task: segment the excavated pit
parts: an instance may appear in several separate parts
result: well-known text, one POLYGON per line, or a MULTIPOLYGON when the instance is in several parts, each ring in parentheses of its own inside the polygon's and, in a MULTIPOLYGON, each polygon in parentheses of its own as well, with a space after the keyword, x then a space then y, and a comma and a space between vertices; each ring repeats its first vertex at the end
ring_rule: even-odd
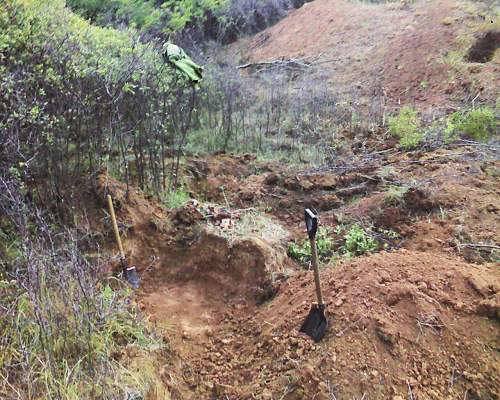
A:
POLYGON ((500 31, 496 30, 492 30, 487 32, 480 37, 476 41, 470 49, 466 57, 466 61, 473 63, 486 63, 492 60, 497 49, 500 48, 500 31))
MULTIPOLYGON (((196 234, 193 242, 187 247, 179 247, 175 250, 160 255, 160 260, 153 270, 148 273, 143 285, 142 304, 147 311, 163 324, 175 328, 182 333, 184 337, 208 337, 222 320, 225 312, 229 309, 252 309, 275 296, 277 285, 284 275, 284 267, 287 263, 283 236, 278 235, 265 240, 258 231, 247 237, 226 237, 215 227, 201 226, 196 234)), ((286 235, 286 231, 280 231, 281 235, 286 235)))

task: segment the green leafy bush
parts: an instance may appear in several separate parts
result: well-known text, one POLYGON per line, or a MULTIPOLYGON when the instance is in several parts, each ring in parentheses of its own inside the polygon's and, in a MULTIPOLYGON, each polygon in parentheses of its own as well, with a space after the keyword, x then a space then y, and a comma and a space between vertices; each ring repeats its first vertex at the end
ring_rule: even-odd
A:
POLYGON ((151 0, 67 0, 67 5, 83 16, 98 24, 103 25, 111 24, 116 25, 125 24, 146 30, 154 28, 159 29, 164 14, 161 8, 156 7, 155 1, 151 0))
POLYGON ((478 141, 486 141, 495 133, 498 123, 494 110, 486 106, 470 110, 466 112, 462 112, 458 111, 452 114, 447 120, 447 125, 445 129, 445 141, 453 141, 460 133, 462 133, 478 141))
MULTIPOLYGON (((321 226, 317 231, 316 242, 319 261, 328 262, 334 253, 333 247, 333 243, 330 237, 330 230, 321 226)), ((288 255, 303 264, 308 264, 311 259, 311 246, 309 240, 304 240, 301 244, 291 243, 288 248, 288 255)))
POLYGON ((417 111, 412 108, 407 106, 402 108, 397 116, 390 117, 388 121, 390 134, 399 138, 399 143, 403 149, 411 149, 416 147, 423 141, 423 134, 419 132, 421 125, 420 119, 418 117, 417 111))
POLYGON ((379 246, 375 238, 366 230, 359 224, 354 224, 349 230, 344 237, 345 242, 342 248, 343 253, 348 256, 352 256, 361 255, 368 252, 372 252, 377 250, 379 246))

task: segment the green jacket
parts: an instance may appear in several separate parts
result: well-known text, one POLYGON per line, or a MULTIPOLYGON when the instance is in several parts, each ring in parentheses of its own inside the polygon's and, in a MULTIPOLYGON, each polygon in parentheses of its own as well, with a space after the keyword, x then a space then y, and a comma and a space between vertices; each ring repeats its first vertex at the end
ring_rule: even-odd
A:
POLYGON ((164 53, 163 55, 164 59, 170 63, 194 83, 199 83, 202 79, 203 67, 197 64, 187 55, 183 49, 173 43, 167 42, 164 46, 164 53))

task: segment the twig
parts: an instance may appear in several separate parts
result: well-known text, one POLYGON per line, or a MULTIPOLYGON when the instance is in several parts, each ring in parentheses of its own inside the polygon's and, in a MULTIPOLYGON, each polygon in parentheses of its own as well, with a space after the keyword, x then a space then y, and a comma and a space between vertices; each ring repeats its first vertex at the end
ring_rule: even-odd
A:
POLYGON ((458 247, 478 248, 487 248, 489 249, 500 250, 500 246, 494 245, 483 244, 477 243, 479 244, 473 243, 460 243, 459 242, 458 247))
POLYGON ((406 380, 406 381, 408 388, 408 394, 410 398, 410 400, 414 400, 414 396, 413 395, 411 386, 408 380, 406 380))

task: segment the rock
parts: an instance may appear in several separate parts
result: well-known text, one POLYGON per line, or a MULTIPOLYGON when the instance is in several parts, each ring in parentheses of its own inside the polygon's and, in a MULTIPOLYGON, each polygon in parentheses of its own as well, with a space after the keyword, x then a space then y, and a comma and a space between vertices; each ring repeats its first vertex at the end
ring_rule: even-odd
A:
POLYGON ((396 305, 399 301, 405 298, 412 298, 415 291, 414 286, 406 283, 396 283, 391 285, 385 299, 387 305, 392 306, 396 305))
POLYGON ((388 272, 384 270, 380 270, 379 273, 379 283, 391 282, 391 277, 389 273, 388 272))
POLYGON ((244 201, 252 201, 255 197, 255 192, 253 191, 241 191, 238 196, 239 196, 240 199, 244 201))
POLYGON ((173 219, 177 225, 193 225, 195 222, 203 219, 203 216, 199 210, 191 205, 187 205, 184 207, 182 207, 175 210, 173 215, 173 219))
POLYGON ((334 190, 337 185, 337 178, 334 174, 327 173, 323 174, 308 175, 307 180, 312 184, 315 189, 324 190, 334 190))
POLYGON ((470 275, 466 277, 467 281, 472 287, 475 290, 480 294, 485 297, 487 297, 498 292, 499 288, 493 283, 488 281, 480 275, 470 275))
POLYGON ((389 344, 395 344, 399 339, 400 334, 390 321, 379 316, 375 317, 375 331, 381 340, 389 344))

